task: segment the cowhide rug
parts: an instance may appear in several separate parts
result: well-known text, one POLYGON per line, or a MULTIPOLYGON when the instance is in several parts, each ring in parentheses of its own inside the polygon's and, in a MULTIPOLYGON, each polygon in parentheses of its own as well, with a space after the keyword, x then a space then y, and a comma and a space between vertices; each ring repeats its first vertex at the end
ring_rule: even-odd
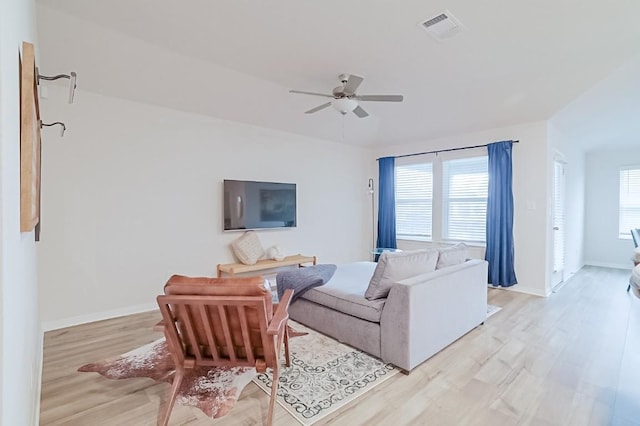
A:
MULTIPOLYGON (((257 375, 255 368, 241 367, 228 368, 224 367, 188 369, 181 385, 177 398, 175 403, 200 408, 208 417, 215 418, 224 416, 232 409, 244 387, 257 375)), ((114 359, 108 359, 100 362, 87 364, 79 368, 79 372, 96 372, 109 379, 118 379, 147 377, 157 381, 172 382, 175 370, 173 361, 164 338, 128 352, 114 359)))

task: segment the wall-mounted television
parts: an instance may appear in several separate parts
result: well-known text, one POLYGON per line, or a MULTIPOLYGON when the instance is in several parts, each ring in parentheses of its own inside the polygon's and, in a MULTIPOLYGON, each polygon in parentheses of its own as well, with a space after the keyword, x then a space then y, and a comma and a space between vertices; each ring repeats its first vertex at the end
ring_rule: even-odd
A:
POLYGON ((233 180, 224 180, 223 184, 224 190, 224 231, 277 228, 289 228, 297 226, 296 213, 297 208, 296 195, 296 184, 286 183, 251 181, 233 180))

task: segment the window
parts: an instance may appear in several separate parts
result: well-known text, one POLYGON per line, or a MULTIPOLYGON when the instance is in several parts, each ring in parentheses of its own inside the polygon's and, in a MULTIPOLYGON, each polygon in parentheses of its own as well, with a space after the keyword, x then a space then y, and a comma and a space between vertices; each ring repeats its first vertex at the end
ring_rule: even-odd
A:
POLYGON ((488 190, 488 160, 486 156, 443 161, 443 239, 484 242, 486 238, 486 209, 488 190))
POLYGON ((432 214, 433 180, 432 163, 420 163, 422 164, 396 165, 395 187, 396 207, 396 233, 399 238, 405 237, 432 238, 432 214))
POLYGON ((396 208, 396 234, 398 239, 443 241, 452 240, 483 243, 486 239, 486 207, 488 191, 488 158, 484 152, 475 152, 462 157, 459 153, 447 155, 433 156, 422 163, 402 162, 396 162, 395 186, 396 208))
POLYGON ((619 238, 627 239, 631 239, 630 229, 640 227, 640 166, 628 167, 620 169, 620 178, 619 217, 619 238))

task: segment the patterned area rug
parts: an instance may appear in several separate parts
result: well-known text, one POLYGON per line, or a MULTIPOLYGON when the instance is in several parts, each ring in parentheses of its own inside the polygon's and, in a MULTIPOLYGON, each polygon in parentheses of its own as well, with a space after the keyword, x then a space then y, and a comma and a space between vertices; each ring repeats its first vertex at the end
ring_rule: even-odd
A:
MULTIPOLYGON (((295 329, 309 334, 290 341, 291 367, 281 369, 279 380, 277 402, 296 418, 302 425, 310 425, 314 423, 352 401, 399 372, 397 368, 367 354, 294 322, 290 322, 295 329)), ((270 392, 272 381, 271 373, 267 372, 252 379, 265 392, 270 392)))
POLYGON ((487 318, 491 317, 493 315, 501 310, 502 308, 498 306, 492 305, 487 305, 487 318))
MULTIPOLYGON (((355 399, 397 373, 398 369, 373 357, 296 323, 290 322, 295 330, 290 340, 291 368, 281 365, 277 401, 303 425, 310 425, 355 399)), ((254 368, 203 368, 191 372, 184 378, 176 403, 199 408, 209 417, 216 418, 223 416, 231 411, 243 389, 252 379, 263 390, 269 394, 271 386, 270 370, 265 374, 257 374, 254 368)), ((85 365, 79 368, 79 372, 96 372, 110 379, 147 377, 154 380, 171 383, 175 369, 164 338, 111 359, 85 365)))

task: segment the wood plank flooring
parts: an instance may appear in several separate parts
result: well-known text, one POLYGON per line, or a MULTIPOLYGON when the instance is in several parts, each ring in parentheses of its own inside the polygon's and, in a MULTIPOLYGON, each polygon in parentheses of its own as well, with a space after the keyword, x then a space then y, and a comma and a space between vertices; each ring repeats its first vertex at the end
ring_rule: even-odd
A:
MULTIPOLYGON (((407 375, 399 374, 317 424, 326 425, 640 425, 640 335, 640 300, 625 292, 629 271, 591 267, 585 267, 548 299, 508 291, 489 289, 489 303, 504 308, 480 326, 436 355, 407 375)), ((77 368, 83 364, 115 356, 159 338, 162 334, 151 331, 161 315, 154 312, 135 315, 48 332, 45 336, 40 425, 155 425, 159 401, 170 389, 170 385, 145 379, 108 380, 94 373, 77 373, 77 368)), ((198 410, 176 405, 170 425, 265 425, 268 402, 268 396, 252 383, 246 387, 232 413, 220 419, 211 420, 198 410)), ((284 409, 276 405, 275 424, 285 426, 298 424, 284 409)))

